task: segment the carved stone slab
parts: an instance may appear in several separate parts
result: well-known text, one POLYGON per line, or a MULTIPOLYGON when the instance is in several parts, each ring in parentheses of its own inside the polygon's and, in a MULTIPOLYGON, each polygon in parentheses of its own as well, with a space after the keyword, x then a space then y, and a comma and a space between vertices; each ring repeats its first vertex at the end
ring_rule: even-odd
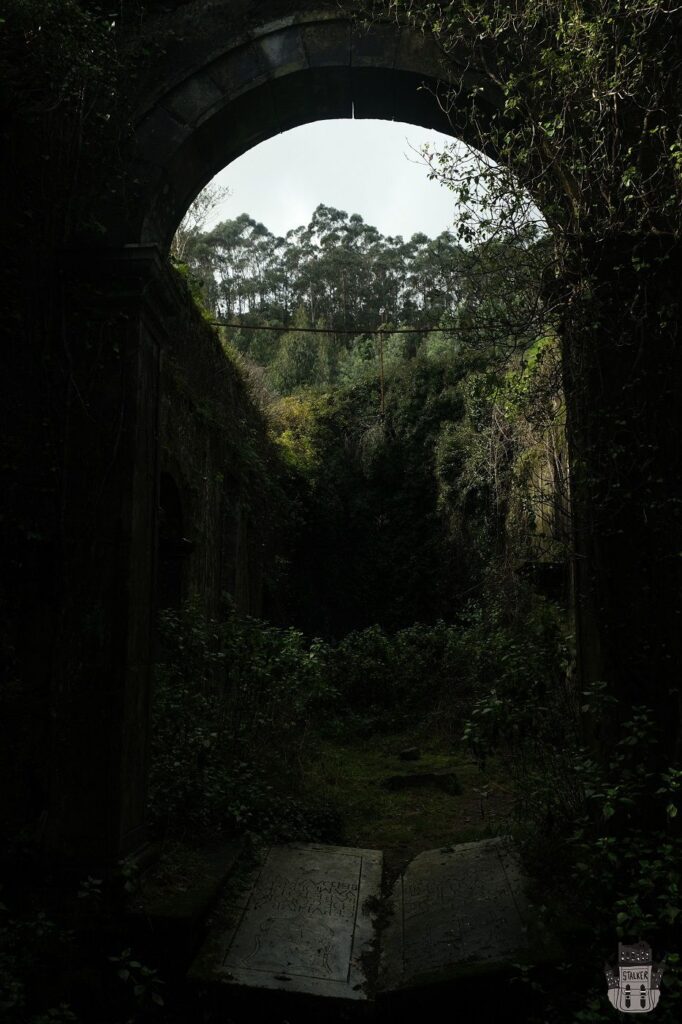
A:
POLYGON ((381 852, 307 844, 290 845, 270 848, 262 865, 239 896, 235 896, 222 925, 215 927, 190 974, 196 979, 264 989, 285 989, 293 992, 358 1000, 367 998, 362 956, 369 952, 374 935, 373 914, 381 886, 382 856, 381 852))
POLYGON ((380 986, 385 991, 446 977, 477 966, 514 960, 514 954, 529 948, 526 907, 518 863, 508 842, 503 839, 493 839, 422 853, 413 860, 395 884, 391 898, 392 917, 382 939, 383 946, 380 986))

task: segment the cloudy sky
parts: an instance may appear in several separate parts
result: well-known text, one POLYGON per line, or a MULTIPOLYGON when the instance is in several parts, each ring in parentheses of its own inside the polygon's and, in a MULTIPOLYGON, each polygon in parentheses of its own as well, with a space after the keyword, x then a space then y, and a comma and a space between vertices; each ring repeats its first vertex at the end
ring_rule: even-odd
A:
POLYGON ((230 187, 232 194, 214 213, 207 226, 246 212, 277 235, 283 235, 290 229, 308 222, 315 207, 321 203, 360 215, 386 235, 403 235, 406 239, 419 230, 433 237, 452 225, 454 205, 452 195, 437 182, 429 181, 424 164, 413 150, 428 142, 441 147, 453 140, 439 133, 397 122, 358 119, 317 122, 294 129, 262 143, 226 167, 213 181, 230 187))

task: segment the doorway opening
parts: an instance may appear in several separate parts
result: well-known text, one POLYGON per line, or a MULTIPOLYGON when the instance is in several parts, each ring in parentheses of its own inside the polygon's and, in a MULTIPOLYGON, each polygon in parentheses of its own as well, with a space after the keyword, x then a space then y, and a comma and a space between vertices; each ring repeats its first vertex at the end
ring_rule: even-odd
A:
MULTIPOLYGON (((258 416, 243 452, 209 471, 230 483, 229 505, 239 505, 243 584, 252 597, 248 619, 234 592, 221 594, 217 624, 184 622, 188 635, 202 629, 207 660, 225 654, 222 692, 214 692, 205 728, 211 737, 197 762, 195 811, 215 828, 261 830, 269 839, 309 839, 382 849, 394 872, 422 850, 508 831, 514 797, 500 729, 524 673, 540 671, 562 688, 560 655, 566 632, 568 513, 563 401, 557 337, 551 311, 541 301, 541 276, 548 258, 547 229, 525 196, 506 207, 498 180, 486 190, 487 160, 453 149, 451 139, 407 126, 370 121, 312 124, 262 144, 227 169, 200 197, 181 224, 171 253, 218 336, 228 379, 258 416), (234 761, 212 809, 204 797, 207 759, 217 774, 225 750, 234 761), (472 191, 466 208, 460 192, 467 158, 472 191), (493 739, 501 751, 491 758, 483 750, 493 739), (484 736, 480 724, 494 723, 495 735, 484 736), (432 234, 414 228, 431 217, 432 234), (543 580, 554 573, 552 594, 543 580), (257 459, 262 475, 248 472, 257 459)), ((203 560, 217 557, 208 535, 203 560)))

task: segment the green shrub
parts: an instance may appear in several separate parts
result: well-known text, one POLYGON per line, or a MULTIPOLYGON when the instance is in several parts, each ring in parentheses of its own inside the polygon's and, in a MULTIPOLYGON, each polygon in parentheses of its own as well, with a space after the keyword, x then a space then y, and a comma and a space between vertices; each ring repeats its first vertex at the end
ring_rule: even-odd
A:
POLYGON ((464 713, 470 719, 465 734, 472 746, 481 751, 496 744, 500 727, 514 729, 520 736, 528 731, 521 709, 510 708, 516 692, 533 680, 538 691, 557 686, 565 675, 569 653, 560 609, 536 596, 521 615, 516 606, 511 612, 498 605, 485 606, 470 604, 454 623, 439 621, 431 625, 419 623, 391 634, 376 626, 353 632, 324 652, 325 670, 336 697, 337 725, 368 731, 391 731, 421 723, 436 731, 461 738, 464 713))
POLYGON ((282 838, 300 837, 331 827, 324 815, 311 807, 311 821, 306 826, 304 810, 295 799, 302 751, 311 740, 311 728, 316 706, 326 693, 320 671, 318 645, 306 643, 301 634, 292 629, 278 629, 250 619, 231 616, 225 623, 205 622, 190 605, 179 611, 169 610, 161 616, 160 630, 164 654, 157 668, 153 713, 152 761, 150 783, 150 817, 155 824, 176 833, 185 830, 251 830, 282 838))
POLYGON ((524 611, 504 609, 498 602, 486 609, 472 604, 462 617, 462 628, 459 638, 459 670, 475 697, 465 726, 464 737, 473 750, 482 753, 502 748, 524 758, 532 747, 535 757, 564 739, 566 732, 575 729, 577 709, 566 680, 572 659, 571 637, 566 635, 562 612, 554 604, 535 595, 524 611))
POLYGON ((467 647, 472 654, 472 671, 483 672, 486 657, 495 658, 499 667, 496 685, 483 691, 474 702, 463 734, 482 761, 491 751, 505 751, 515 783, 517 829, 528 870, 542 883, 543 899, 559 928, 569 921, 581 939, 572 938, 564 967, 572 977, 570 1000, 559 1010, 555 992, 547 992, 547 1020, 603 1024, 612 1019, 601 976, 595 982, 595 967, 617 943, 647 939, 657 957, 667 953, 664 993, 657 1014, 661 1021, 678 1021, 682 994, 678 919, 682 911, 682 839, 677 821, 682 794, 682 768, 664 763, 662 737, 656 732, 653 710, 645 706, 624 708, 602 681, 581 694, 566 676, 566 661, 553 640, 555 633, 550 607, 541 605, 524 618, 524 632, 512 631, 500 624, 488 633, 489 646, 485 658, 481 649, 480 611, 471 618, 467 647), (589 719, 591 736, 611 735, 619 722, 618 736, 608 748, 587 742, 581 719, 589 719), (554 647, 556 661, 549 658, 554 647))

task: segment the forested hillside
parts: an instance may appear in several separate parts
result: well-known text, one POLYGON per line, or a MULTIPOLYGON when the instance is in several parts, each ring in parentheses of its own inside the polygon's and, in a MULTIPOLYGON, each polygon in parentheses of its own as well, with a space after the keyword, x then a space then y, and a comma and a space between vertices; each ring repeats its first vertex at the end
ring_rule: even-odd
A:
POLYGON ((273 390, 286 395, 302 385, 338 384, 353 380, 379 357, 369 331, 423 328, 418 334, 388 336, 384 342, 384 362, 388 365, 419 355, 453 354, 465 345, 488 356, 519 352, 550 326, 540 298, 540 272, 548 246, 531 225, 500 242, 490 241, 475 248, 464 246, 450 230, 433 239, 419 233, 406 240, 399 236, 384 237, 361 217, 320 204, 308 224, 289 231, 285 238, 276 237, 246 214, 220 224, 206 233, 195 232, 183 245, 183 258, 200 284, 203 302, 218 320, 250 326, 248 330, 229 330, 231 342, 254 362, 267 367, 267 382, 273 390), (302 329, 324 328, 330 333, 306 338, 302 329), (284 334, 253 330, 257 326, 287 328, 284 334), (430 333, 428 328, 448 328, 447 332, 430 333))
POLYGON ((313 635, 336 636, 376 623, 390 629, 450 618, 493 577, 510 579, 527 564, 562 563, 567 537, 567 493, 560 375, 551 312, 543 304, 539 285, 547 242, 529 227, 501 239, 467 247, 449 230, 436 237, 385 237, 361 218, 320 204, 309 223, 278 238, 245 214, 185 239, 183 259, 211 317, 224 324, 223 341, 239 353, 270 418, 273 432, 289 467, 294 522, 289 551, 272 583, 270 613, 278 622, 297 624, 313 635))

